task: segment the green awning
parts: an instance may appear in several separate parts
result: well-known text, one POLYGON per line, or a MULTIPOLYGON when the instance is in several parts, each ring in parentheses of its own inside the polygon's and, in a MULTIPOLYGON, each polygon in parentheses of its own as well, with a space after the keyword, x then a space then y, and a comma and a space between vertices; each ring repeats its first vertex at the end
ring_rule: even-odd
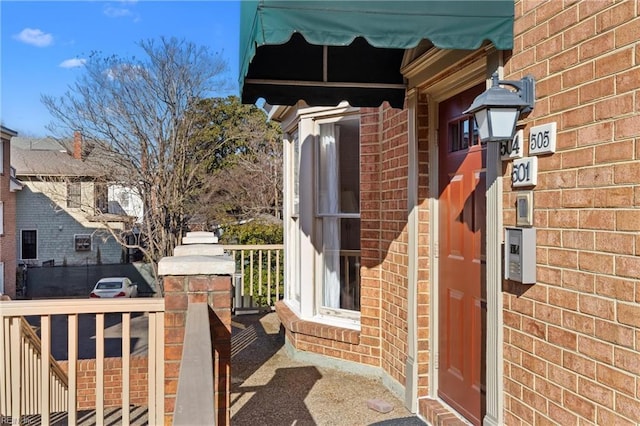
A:
POLYGON ((379 106, 385 99, 396 107, 402 107, 404 99, 404 80, 399 70, 405 49, 416 47, 423 39, 442 49, 477 49, 486 41, 491 41, 498 50, 510 50, 513 46, 514 0, 382 1, 285 1, 260 0, 241 2, 240 69, 240 88, 243 103, 253 103, 259 98, 265 98, 270 104, 293 105, 301 98, 311 105, 335 105, 345 99, 355 106, 379 106))

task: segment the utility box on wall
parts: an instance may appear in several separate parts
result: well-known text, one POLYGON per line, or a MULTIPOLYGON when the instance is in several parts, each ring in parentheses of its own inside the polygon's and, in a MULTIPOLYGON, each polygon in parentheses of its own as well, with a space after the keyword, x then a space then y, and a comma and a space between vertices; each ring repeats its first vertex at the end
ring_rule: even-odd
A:
POLYGON ((535 228, 506 228, 504 249, 505 279, 516 281, 525 284, 535 284, 536 280, 536 232, 535 228))

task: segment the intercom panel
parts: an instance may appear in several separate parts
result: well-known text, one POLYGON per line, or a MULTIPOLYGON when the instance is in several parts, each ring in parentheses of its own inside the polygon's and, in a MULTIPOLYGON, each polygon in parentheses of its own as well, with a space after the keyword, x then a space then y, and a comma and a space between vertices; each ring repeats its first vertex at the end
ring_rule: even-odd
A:
POLYGON ((525 284, 534 284, 536 281, 536 232, 535 228, 505 228, 505 234, 504 255, 505 275, 505 279, 516 281, 525 284))

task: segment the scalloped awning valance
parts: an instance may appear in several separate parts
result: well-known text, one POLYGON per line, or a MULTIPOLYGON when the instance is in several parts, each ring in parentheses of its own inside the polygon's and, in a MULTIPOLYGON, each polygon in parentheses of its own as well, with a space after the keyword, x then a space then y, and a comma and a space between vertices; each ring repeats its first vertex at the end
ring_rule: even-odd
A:
POLYGON ((253 103, 262 98, 272 105, 292 105, 302 98, 310 105, 336 105, 344 99, 354 106, 378 106, 385 100, 395 107, 402 107, 405 94, 405 85, 400 69, 405 49, 416 47, 423 40, 428 40, 437 48, 470 50, 479 48, 485 41, 492 42, 497 49, 508 50, 513 48, 514 0, 468 1, 283 1, 261 0, 241 2, 240 67, 240 88, 242 103, 253 103))

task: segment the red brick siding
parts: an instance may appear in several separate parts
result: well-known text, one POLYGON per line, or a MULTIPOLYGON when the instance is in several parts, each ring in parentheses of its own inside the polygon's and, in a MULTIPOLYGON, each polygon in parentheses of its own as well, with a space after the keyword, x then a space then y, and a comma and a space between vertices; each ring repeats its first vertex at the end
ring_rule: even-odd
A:
POLYGON ((381 198, 380 217, 381 237, 380 241, 381 265, 381 316, 382 364, 383 370, 401 384, 405 384, 405 370, 407 350, 408 262, 408 238, 407 227, 408 213, 407 209, 408 201, 408 111, 383 107, 381 110, 383 131, 381 145, 381 181, 380 194, 381 198))
POLYGON ((428 204, 430 195, 429 180, 429 148, 428 143, 429 127, 427 101, 426 95, 421 94, 418 99, 417 111, 418 133, 418 211, 418 251, 417 304, 418 374, 418 396, 423 397, 429 395, 429 367, 431 359, 429 348, 430 332, 429 322, 430 296, 429 264, 430 246, 429 241, 430 229, 428 204))
MULTIPOLYGON (((638 367, 640 360, 640 310, 636 307, 640 299, 640 238, 639 158, 640 126, 640 60, 638 42, 640 31, 640 6, 636 0, 618 2, 604 1, 555 2, 519 1, 515 3, 515 48, 505 67, 506 79, 517 79, 530 72, 538 81, 536 108, 524 121, 526 139, 530 126, 555 121, 558 125, 556 154, 539 158, 538 184, 535 188, 535 225, 538 230, 537 247, 538 283, 533 286, 504 283, 504 345, 505 422, 511 425, 534 424, 640 424, 640 381, 638 367)), ((505 175, 504 225, 515 225, 514 194, 511 190, 508 165, 505 175)))
POLYGON ((381 191, 381 136, 380 111, 376 108, 366 108, 361 110, 360 138, 361 172, 360 178, 361 200, 361 344, 368 343, 368 348, 358 348, 358 352, 363 353, 366 363, 377 367, 381 366, 380 354, 382 344, 381 339, 381 268, 380 264, 382 255, 380 240, 382 233, 380 213, 382 204, 381 191))
MULTIPOLYGON (((87 359, 77 361, 77 398, 79 410, 95 409, 96 405, 96 359, 87 359)), ((139 406, 147 406, 148 400, 148 358, 144 356, 131 356, 130 361, 129 375, 130 373, 129 390, 130 403, 139 406)), ((105 358, 104 363, 104 407, 122 407, 122 358, 105 358)), ((63 371, 68 372, 68 361, 58 361, 63 371)))
POLYGON ((2 142, 3 156, 3 172, 0 176, 0 201, 2 201, 4 210, 3 215, 3 232, 0 236, 0 262, 4 262, 4 293, 8 295, 12 298, 16 297, 17 250, 16 227, 16 194, 10 191, 10 140, 3 138, 2 142))

